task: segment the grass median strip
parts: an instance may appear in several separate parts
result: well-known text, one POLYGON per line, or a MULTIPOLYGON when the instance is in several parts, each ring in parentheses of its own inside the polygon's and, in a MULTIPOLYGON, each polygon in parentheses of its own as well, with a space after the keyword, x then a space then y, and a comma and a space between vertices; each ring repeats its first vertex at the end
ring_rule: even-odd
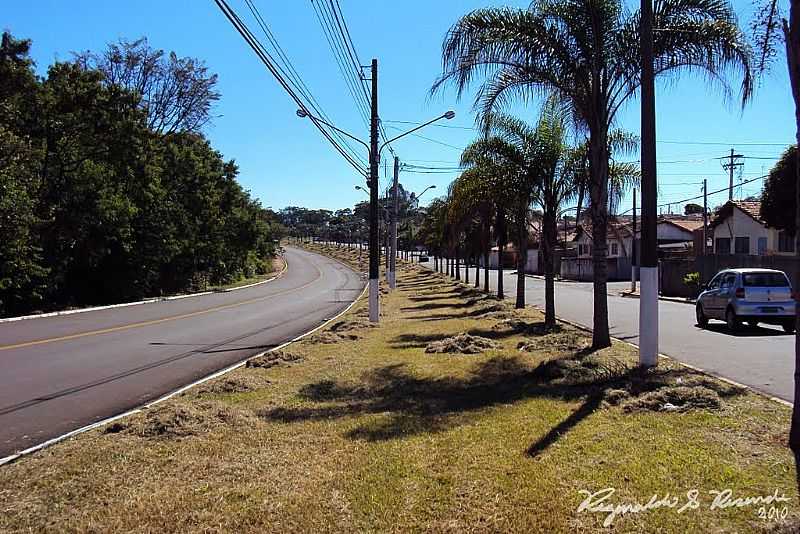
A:
MULTIPOLYGON (((587 335, 566 325, 547 331, 537 310, 516 311, 474 289, 418 267, 403 265, 398 273, 398 290, 383 297, 381 326, 366 324, 366 298, 324 331, 149 411, 72 439, 0 469, 0 531, 485 531, 606 532, 602 522, 612 516, 613 532, 748 532, 797 526, 797 498, 794 464, 784 442, 790 410, 762 397, 667 362, 652 372, 635 368, 635 352, 623 343, 593 354, 587 335), (679 504, 636 513, 577 512, 587 494, 614 488, 608 504, 647 503, 653 494, 680 499, 679 504), (759 517, 760 505, 710 508, 715 492, 729 489, 736 498, 784 494, 790 501, 770 504, 789 515, 785 521, 759 517), (677 513, 695 488, 700 506, 677 513)), ((315 247, 348 263, 357 261, 357 251, 315 247)))

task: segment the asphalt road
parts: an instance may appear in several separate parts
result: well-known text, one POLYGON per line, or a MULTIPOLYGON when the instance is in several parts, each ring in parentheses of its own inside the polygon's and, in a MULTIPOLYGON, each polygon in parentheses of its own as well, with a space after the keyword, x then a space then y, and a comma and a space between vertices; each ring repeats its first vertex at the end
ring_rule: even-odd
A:
POLYGON ((0 458, 96 421, 124 412, 262 351, 285 342, 319 325, 342 310, 359 295, 365 284, 360 275, 333 260, 298 249, 286 248, 289 271, 274 281, 237 291, 52 317, 0 323, 0 458))
MULTIPOLYGON (((711 321, 706 331, 696 326, 694 305, 679 302, 659 301, 660 352, 677 360, 700 368, 710 373, 736 381, 768 394, 791 402, 793 398, 794 346, 795 337, 784 333, 780 327, 762 326, 755 328, 744 326, 738 335, 730 335, 722 322, 711 321)), ((609 323, 612 336, 638 345, 639 300, 618 296, 620 291, 630 287, 630 282, 612 282, 608 289, 609 323)), ((593 288, 590 282, 566 282, 556 282, 556 312, 558 316, 587 327, 592 327, 593 311, 593 288)), ((526 277, 526 304, 544 308, 544 280, 536 277, 526 277)), ((516 294, 516 271, 504 271, 504 291, 507 298, 514 299, 516 294)), ((496 291, 496 270, 490 273, 490 287, 496 291)), ((474 284, 474 267, 470 273, 470 279, 474 284)), ((433 256, 427 266, 433 267, 433 256)))

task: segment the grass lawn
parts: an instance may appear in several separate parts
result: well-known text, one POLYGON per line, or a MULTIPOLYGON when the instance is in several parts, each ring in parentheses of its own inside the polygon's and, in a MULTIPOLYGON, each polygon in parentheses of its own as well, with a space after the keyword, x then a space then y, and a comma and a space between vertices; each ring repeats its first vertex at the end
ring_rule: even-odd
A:
MULTIPOLYGON (((797 529, 798 500, 793 460, 784 443, 790 409, 769 400, 663 360, 656 371, 644 372, 635 369, 636 352, 623 343, 592 354, 586 333, 565 326, 546 332, 539 311, 516 311, 467 287, 416 266, 403 265, 398 273, 398 290, 383 297, 381 326, 368 326, 365 298, 326 330, 147 412, 67 441, 0 469, 0 531, 159 531, 230 532, 267 531, 390 531, 651 532, 753 532, 797 529), (667 499, 659 509, 615 516, 610 527, 602 526, 609 512, 577 512, 585 493, 615 488, 608 504, 647 503, 654 494, 667 499), (713 491, 728 490, 739 498, 784 494, 790 501, 767 504, 763 513, 788 513, 784 522, 759 518, 760 504, 712 509, 713 491), (677 513, 695 488, 698 506, 677 513)), ((348 262, 357 253, 327 250, 348 262)))

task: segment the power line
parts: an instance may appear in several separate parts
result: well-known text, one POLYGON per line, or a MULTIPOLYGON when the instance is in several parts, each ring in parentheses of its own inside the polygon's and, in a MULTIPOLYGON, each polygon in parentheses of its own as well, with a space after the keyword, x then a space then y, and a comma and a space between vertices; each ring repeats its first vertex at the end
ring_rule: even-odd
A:
MULTIPOLYGON (((254 0, 244 0, 249 9, 264 33, 267 39, 276 51, 284 66, 285 70, 278 63, 276 66, 284 76, 290 79, 298 90, 299 93, 305 97, 309 104, 320 117, 328 122, 333 122, 321 108, 321 106, 305 83, 280 45, 255 4, 254 0)), ((348 152, 363 165, 367 164, 361 153, 353 148, 348 139, 333 129, 330 133, 348 148, 348 152)))
MULTIPOLYGON (((694 197, 688 198, 682 200, 674 201, 662 204, 656 207, 665 207, 671 205, 686 203, 694 200, 698 200, 703 198, 702 194, 694 197)), ((737 185, 742 186, 768 177, 768 175, 763 175, 741 182, 737 185)), ((716 194, 729 191, 729 187, 724 187, 724 188, 714 191, 708 192, 708 196, 716 194)))
POLYGON ((356 81, 352 70, 348 67, 346 53, 332 26, 331 19, 331 14, 325 9, 326 4, 323 2, 311 0, 312 7, 331 51, 337 64, 340 73, 361 117, 364 121, 366 126, 369 127, 369 104, 368 100, 361 100, 362 95, 359 90, 362 86, 360 81, 356 81))
MULTIPOLYGON (((303 101, 289 82, 283 76, 277 67, 274 58, 264 46, 252 33, 225 0, 214 0, 217 5, 229 21, 255 53, 276 80, 302 110, 308 112, 308 106, 303 101)), ((354 158, 324 129, 320 123, 311 117, 315 126, 339 153, 362 175, 366 175, 366 172, 354 158)))
MULTIPOLYGON (((417 133, 413 133, 409 135, 411 135, 446 147, 461 151, 463 151, 465 147, 460 147, 453 145, 434 139, 427 137, 417 133)), ((388 126, 391 128, 402 132, 402 129, 398 127, 392 126, 388 126)))

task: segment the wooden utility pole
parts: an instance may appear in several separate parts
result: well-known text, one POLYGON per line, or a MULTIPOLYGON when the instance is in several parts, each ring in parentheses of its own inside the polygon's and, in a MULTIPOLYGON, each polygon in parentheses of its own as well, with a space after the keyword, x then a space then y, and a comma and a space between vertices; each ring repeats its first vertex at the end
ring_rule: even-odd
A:
POLYGON ((723 168, 729 171, 729 201, 733 200, 734 178, 734 171, 736 167, 740 167, 744 165, 742 162, 735 161, 744 156, 740 154, 735 154, 733 148, 731 148, 729 157, 728 155, 729 163, 723 164, 723 168))
POLYGON ((707 179, 703 179, 703 236, 702 255, 706 255, 708 247, 708 215, 707 192, 707 179))
POLYGON ((379 168, 378 139, 378 71, 377 59, 372 59, 371 66, 371 86, 372 90, 370 132, 370 153, 369 157, 370 171, 369 183, 370 201, 369 212, 370 220, 369 243, 369 320, 375 323, 379 322, 379 261, 378 208, 378 172, 379 168))
POLYGON ((397 223, 399 207, 398 192, 399 168, 399 159, 396 155, 394 158, 392 204, 390 229, 391 251, 391 257, 389 267, 388 281, 390 290, 396 289, 396 266, 397 244, 397 223))

